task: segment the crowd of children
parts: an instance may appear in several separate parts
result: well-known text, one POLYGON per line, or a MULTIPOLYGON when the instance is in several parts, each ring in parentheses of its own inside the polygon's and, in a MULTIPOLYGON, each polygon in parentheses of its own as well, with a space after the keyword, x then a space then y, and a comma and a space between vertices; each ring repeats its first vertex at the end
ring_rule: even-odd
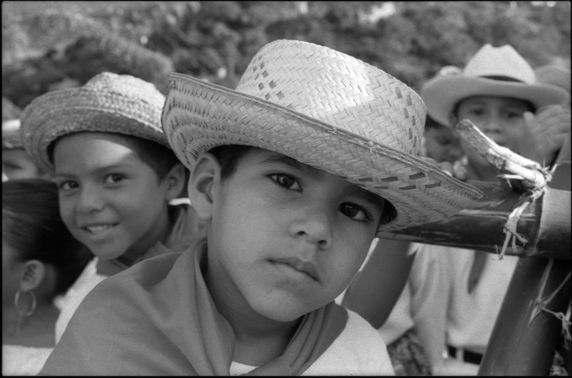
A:
POLYGON ((486 252, 381 239, 380 232, 443 220, 463 209, 479 207, 483 193, 465 180, 495 181, 498 171, 474 152, 453 132, 454 123, 467 117, 498 144, 546 165, 551 164, 570 131, 569 87, 559 85, 564 70, 535 70, 510 46, 484 46, 461 68, 447 68, 424 85, 419 94, 385 71, 331 48, 301 41, 279 39, 262 47, 254 56, 234 90, 172 72, 166 98, 151 84, 132 76, 103 72, 80 87, 51 91, 35 99, 20 112, 3 116, 3 253, 3 375, 93 375, 475 375, 517 259, 508 255, 501 261, 486 252))

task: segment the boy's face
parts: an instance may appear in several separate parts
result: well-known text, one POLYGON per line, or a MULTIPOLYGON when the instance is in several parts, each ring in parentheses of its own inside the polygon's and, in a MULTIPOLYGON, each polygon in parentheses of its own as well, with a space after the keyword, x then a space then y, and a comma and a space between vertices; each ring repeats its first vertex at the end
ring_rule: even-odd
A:
MULTIPOLYGON (((523 140, 529 134, 524 132, 525 123, 523 114, 527 111, 532 111, 526 101, 507 97, 481 96, 474 96, 461 101, 458 106, 457 117, 456 121, 466 118, 470 119, 481 131, 499 145, 506 147, 517 153, 522 154, 520 145, 526 145, 527 141, 523 140)), ((461 142, 470 159, 471 158, 482 162, 482 158, 467 147, 464 141, 461 142)))
POLYGON ((82 132, 68 135, 57 141, 54 150, 53 159, 55 170, 54 180, 59 188, 60 213, 64 222, 74 237, 87 246, 93 254, 104 260, 119 258, 129 265, 163 237, 168 228, 166 180, 159 181, 157 175, 153 169, 139 158, 129 140, 110 133, 96 133, 82 132))
POLYGON ((453 163, 462 157, 464 153, 459 139, 449 127, 445 126, 434 126, 425 129, 425 146, 428 156, 439 162, 447 161, 453 163))
POLYGON ((330 302, 345 289, 363 261, 374 237, 381 217, 383 202, 380 198, 338 177, 313 168, 277 153, 254 148, 240 159, 233 174, 221 182, 215 179, 212 189, 212 222, 209 228, 208 251, 208 282, 213 296, 224 303, 234 303, 240 310, 277 321, 291 321, 330 302))
POLYGON ((35 165, 31 158, 24 149, 18 149, 2 149, 2 170, 7 179, 41 178, 45 176, 41 170, 35 165))

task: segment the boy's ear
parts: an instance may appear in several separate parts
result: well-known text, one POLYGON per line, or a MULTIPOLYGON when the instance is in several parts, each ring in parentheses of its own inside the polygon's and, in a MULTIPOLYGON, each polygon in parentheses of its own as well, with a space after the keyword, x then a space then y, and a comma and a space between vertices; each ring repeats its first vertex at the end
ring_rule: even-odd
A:
POLYGON ((19 288, 23 291, 28 291, 37 289, 42 283, 46 274, 46 266, 41 262, 37 260, 28 260, 24 265, 20 279, 19 288))
POLYGON ((185 167, 180 163, 176 163, 170 170, 164 179, 167 185, 167 199, 169 200, 180 197, 184 190, 187 176, 185 167))
POLYGON ((188 183, 188 194, 190 201, 200 217, 205 220, 210 219, 212 215, 214 192, 213 186, 220 183, 220 165, 215 156, 209 153, 203 153, 198 159, 190 175, 188 183))

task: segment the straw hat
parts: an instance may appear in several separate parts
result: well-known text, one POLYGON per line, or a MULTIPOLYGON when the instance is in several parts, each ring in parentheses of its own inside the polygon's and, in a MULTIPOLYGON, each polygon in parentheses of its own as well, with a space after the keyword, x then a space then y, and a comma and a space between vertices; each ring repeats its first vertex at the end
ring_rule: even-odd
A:
POLYGON ((396 218, 379 229, 387 230, 401 228, 437 220, 457 212, 462 208, 474 205, 483 195, 477 188, 452 178, 442 171, 434 161, 423 160, 420 156, 421 140, 425 118, 425 107, 421 99, 412 89, 380 69, 347 55, 316 44, 289 40, 278 40, 264 46, 253 58, 234 91, 187 75, 175 73, 170 75, 170 86, 162 116, 162 123, 169 142, 178 157, 188 169, 192 169, 198 156, 216 146, 234 144, 254 146, 283 154, 301 162, 341 177, 391 202, 397 211, 396 218))
POLYGON ((49 92, 35 99, 24 109, 21 120, 24 147, 39 167, 53 172, 53 165, 48 156, 48 146, 60 137, 71 133, 92 131, 118 133, 147 139, 168 146, 166 139, 160 124, 160 117, 165 98, 153 85, 136 77, 105 72, 95 76, 80 88, 68 88, 49 92))
POLYGON ((439 122, 450 126, 450 116, 456 104, 461 100, 472 96, 483 95, 510 97, 529 101, 537 108, 547 105, 565 103, 568 99, 568 94, 562 89, 549 85, 539 83, 536 79, 533 69, 513 47, 508 44, 497 48, 487 43, 471 58, 462 71, 450 74, 441 74, 428 81, 421 89, 421 94, 427 105, 429 115, 439 122))

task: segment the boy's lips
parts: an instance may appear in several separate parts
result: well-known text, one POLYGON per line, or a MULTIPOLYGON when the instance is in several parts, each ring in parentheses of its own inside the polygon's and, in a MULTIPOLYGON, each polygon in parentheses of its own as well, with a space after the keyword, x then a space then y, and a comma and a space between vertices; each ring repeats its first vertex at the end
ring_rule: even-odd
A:
POLYGON ((79 227, 81 230, 88 234, 88 237, 92 238, 96 238, 98 239, 104 237, 107 233, 107 232, 111 230, 119 224, 117 223, 90 223, 88 224, 84 224, 79 227))
POLYGON ((296 270, 307 275, 315 281, 317 282, 321 281, 318 273, 313 263, 306 261, 300 259, 295 257, 288 257, 286 258, 279 258, 271 259, 270 261, 275 264, 282 264, 287 265, 296 270))

